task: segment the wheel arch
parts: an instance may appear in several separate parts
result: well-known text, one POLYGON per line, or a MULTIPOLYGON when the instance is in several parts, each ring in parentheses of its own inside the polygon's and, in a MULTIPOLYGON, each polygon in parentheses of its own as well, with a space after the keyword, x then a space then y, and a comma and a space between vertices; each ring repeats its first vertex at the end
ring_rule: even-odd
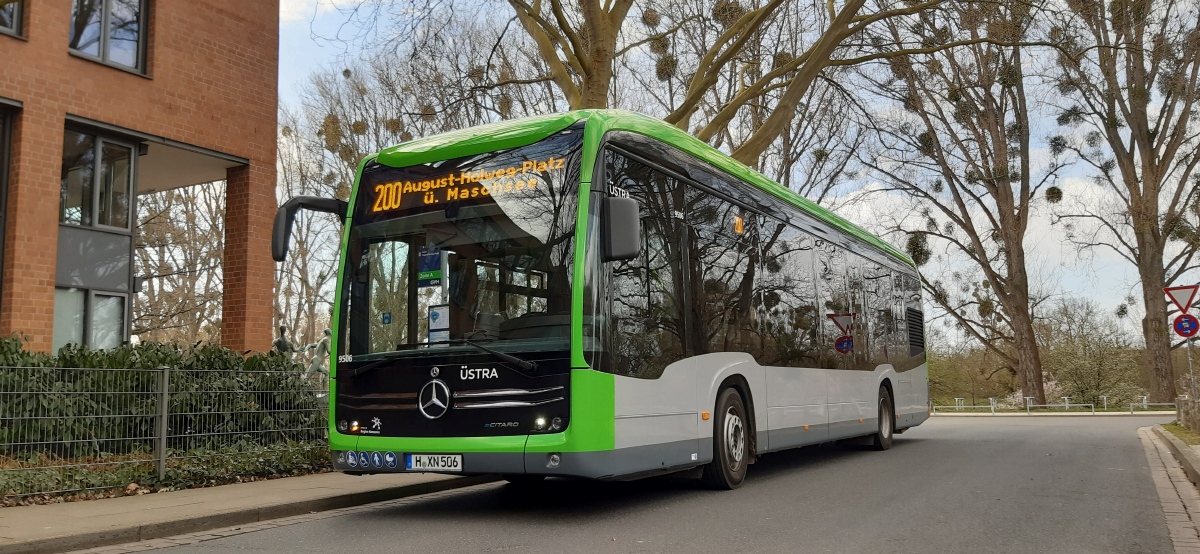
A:
MULTIPOLYGON (((735 373, 725 377, 716 389, 716 395, 720 395, 721 391, 730 388, 734 389, 741 397, 745 406, 747 417, 749 421, 750 431, 747 435, 750 439, 750 450, 751 456, 757 456, 758 450, 758 425, 753 396, 749 382, 743 374, 735 373)), ((714 395, 714 403, 716 398, 714 395)))

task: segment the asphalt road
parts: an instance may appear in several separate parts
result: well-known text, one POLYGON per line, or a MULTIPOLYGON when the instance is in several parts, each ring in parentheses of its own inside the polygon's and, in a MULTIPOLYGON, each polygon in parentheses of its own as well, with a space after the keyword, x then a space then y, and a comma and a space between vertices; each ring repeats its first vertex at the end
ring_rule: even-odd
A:
POLYGON ((254 532, 162 551, 177 554, 241 552, 338 553, 352 554, 472 552, 676 552, 689 554, 723 552, 838 552, 1171 553, 1172 547, 1136 428, 1171 419, 1143 417, 967 418, 940 417, 897 437, 891 451, 873 452, 823 446, 767 455, 751 468, 745 487, 731 492, 707 491, 687 479, 659 478, 627 483, 602 483, 555 480, 530 489, 494 483, 399 505, 381 506, 355 513, 254 532))

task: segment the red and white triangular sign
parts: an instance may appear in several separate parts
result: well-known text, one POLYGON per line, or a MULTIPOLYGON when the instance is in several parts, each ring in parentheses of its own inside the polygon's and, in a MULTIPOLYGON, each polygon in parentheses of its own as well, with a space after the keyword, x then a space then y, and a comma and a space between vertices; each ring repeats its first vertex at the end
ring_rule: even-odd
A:
POLYGON ((850 334, 851 330, 851 326, 856 315, 852 313, 844 313, 842 314, 827 314, 827 315, 841 331, 844 334, 850 334))
POLYGON ((1200 285, 1188 285, 1190 286, 1167 287, 1163 289, 1167 295, 1181 312, 1186 314, 1195 298, 1198 289, 1200 285))

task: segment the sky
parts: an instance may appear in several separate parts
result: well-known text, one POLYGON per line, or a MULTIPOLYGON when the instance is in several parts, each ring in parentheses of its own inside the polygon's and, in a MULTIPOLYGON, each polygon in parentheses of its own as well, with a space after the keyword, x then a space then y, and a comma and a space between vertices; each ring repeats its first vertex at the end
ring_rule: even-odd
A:
MULTIPOLYGON (((1050 226, 1049 210, 1042 210, 1031 222, 1027 236, 1033 281, 1048 281, 1048 288, 1056 288, 1055 282, 1065 294, 1092 299, 1110 314, 1131 293, 1136 299, 1134 317, 1140 318, 1140 310, 1136 310, 1140 294, 1137 284, 1137 273, 1131 265, 1110 252, 1098 250, 1079 254, 1073 246, 1064 242, 1062 229, 1050 226)), ((308 77, 313 71, 325 67, 339 67, 345 64, 346 46, 330 38, 337 36, 339 28, 347 19, 347 15, 339 10, 353 4, 357 0, 280 0, 280 45, 279 90, 282 104, 295 106, 308 77)), ((883 194, 839 213, 869 229, 875 217, 873 206, 891 203, 883 194)), ((1092 187, 1084 179, 1070 178, 1059 184, 1067 194, 1081 193, 1092 187)))
POLYGON ((334 65, 343 58, 345 49, 323 37, 333 37, 344 18, 337 10, 339 4, 346 4, 346 0, 280 0, 280 27, 279 90, 283 104, 295 104, 299 97, 299 92, 314 69, 334 65))

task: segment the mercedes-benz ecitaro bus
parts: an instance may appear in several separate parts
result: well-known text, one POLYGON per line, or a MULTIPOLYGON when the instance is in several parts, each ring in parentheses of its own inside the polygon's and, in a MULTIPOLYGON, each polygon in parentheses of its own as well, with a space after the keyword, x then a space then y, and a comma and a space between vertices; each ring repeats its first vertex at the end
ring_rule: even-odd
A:
POLYGON ((480 126, 402 143, 363 160, 348 201, 296 196, 279 209, 273 241, 274 259, 285 258, 292 221, 300 208, 335 213, 344 223, 333 322, 334 351, 330 363, 330 444, 336 470, 357 473, 422 472, 501 475, 515 482, 560 476, 600 479, 629 479, 693 469, 715 488, 737 488, 757 455, 809 444, 848 439, 885 451, 896 434, 927 419, 928 392, 920 282, 913 264, 904 253, 668 124, 624 111, 584 110, 480 126))

